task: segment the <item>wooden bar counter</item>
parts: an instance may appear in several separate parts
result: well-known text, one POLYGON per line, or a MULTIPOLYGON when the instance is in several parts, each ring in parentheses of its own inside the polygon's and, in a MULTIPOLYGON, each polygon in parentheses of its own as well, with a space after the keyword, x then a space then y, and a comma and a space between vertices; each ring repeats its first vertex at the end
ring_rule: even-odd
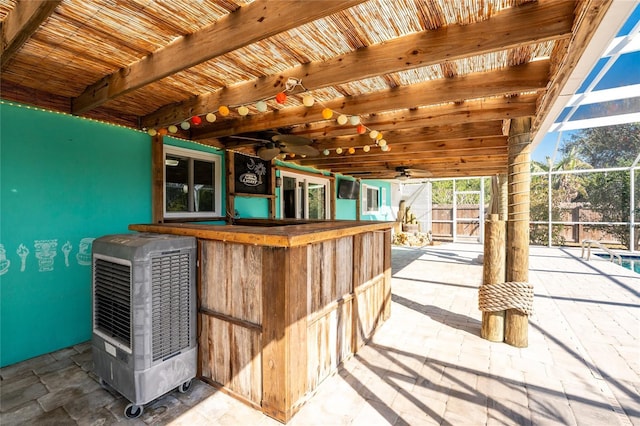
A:
POLYGON ((343 221, 287 221, 236 219, 233 225, 168 224, 154 225, 130 225, 130 230, 195 236, 198 240, 198 299, 199 375, 205 380, 284 423, 289 420, 323 380, 336 370, 340 363, 360 348, 373 334, 378 326, 389 317, 391 298, 391 222, 343 221))

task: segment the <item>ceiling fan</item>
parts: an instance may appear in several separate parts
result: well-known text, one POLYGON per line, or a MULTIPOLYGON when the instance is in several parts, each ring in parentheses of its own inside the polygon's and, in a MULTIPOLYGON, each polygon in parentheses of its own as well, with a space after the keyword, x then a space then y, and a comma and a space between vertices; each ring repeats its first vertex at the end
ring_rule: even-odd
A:
POLYGON ((283 153, 290 153, 298 155, 311 157, 319 155, 319 151, 310 145, 314 140, 301 136, 288 134, 284 134, 276 132, 262 132, 254 137, 237 135, 230 138, 249 140, 261 143, 256 149, 257 154, 262 160, 269 161, 283 153))
POLYGON ((396 174, 395 178, 399 180, 406 180, 412 178, 427 178, 432 176, 432 173, 426 170, 406 167, 404 166, 400 166, 395 168, 396 174))

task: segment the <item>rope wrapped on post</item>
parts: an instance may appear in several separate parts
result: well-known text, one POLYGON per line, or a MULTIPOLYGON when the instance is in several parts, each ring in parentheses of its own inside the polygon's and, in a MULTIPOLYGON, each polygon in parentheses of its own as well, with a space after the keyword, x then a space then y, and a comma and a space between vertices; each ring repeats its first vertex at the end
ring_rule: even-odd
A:
POLYGON ((478 300, 479 309, 484 312, 489 312, 502 311, 510 309, 516 309, 529 316, 533 313, 533 286, 525 282, 504 282, 506 283, 488 284, 484 284, 479 287, 478 300))

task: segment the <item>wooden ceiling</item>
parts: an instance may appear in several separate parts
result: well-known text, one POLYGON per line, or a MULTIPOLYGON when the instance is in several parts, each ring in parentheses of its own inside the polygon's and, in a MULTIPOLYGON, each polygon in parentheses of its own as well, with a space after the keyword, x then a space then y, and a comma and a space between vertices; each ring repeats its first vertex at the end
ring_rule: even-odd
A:
POLYGON ((230 0, 91 0, 0 0, 2 29, 1 98, 147 130, 179 125, 175 136, 233 150, 256 153, 261 132, 272 131, 309 137, 320 156, 286 158, 304 165, 363 178, 395 178, 399 167, 423 170, 433 177, 485 176, 506 172, 508 123, 512 118, 533 117, 533 132, 537 132, 611 1, 443 0, 347 0, 340 1, 230 0), (195 115, 205 118, 209 112, 217 119, 182 131, 179 124, 195 115), (336 115, 357 116, 367 129, 361 136, 353 124, 339 125, 336 115), (369 135, 371 129, 383 134, 391 150, 383 151, 369 135), (333 119, 323 119, 322 112, 327 107, 335 112, 333 119), (303 95, 312 95, 314 106, 303 106, 303 95), (274 96, 284 90, 288 99, 281 105, 274 96), (265 100, 268 111, 260 112, 254 104, 265 100), (232 112, 223 117, 217 109, 224 104, 232 112), (249 107, 246 117, 237 113, 238 106, 249 107))

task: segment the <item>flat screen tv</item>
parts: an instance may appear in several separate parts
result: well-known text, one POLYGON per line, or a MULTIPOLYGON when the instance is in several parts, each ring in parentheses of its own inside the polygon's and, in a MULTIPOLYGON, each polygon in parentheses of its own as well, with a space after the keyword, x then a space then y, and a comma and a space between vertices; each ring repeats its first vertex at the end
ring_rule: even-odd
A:
POLYGON ((355 181, 347 180, 340 180, 338 184, 338 198, 343 199, 357 199, 359 192, 359 182, 355 181))

